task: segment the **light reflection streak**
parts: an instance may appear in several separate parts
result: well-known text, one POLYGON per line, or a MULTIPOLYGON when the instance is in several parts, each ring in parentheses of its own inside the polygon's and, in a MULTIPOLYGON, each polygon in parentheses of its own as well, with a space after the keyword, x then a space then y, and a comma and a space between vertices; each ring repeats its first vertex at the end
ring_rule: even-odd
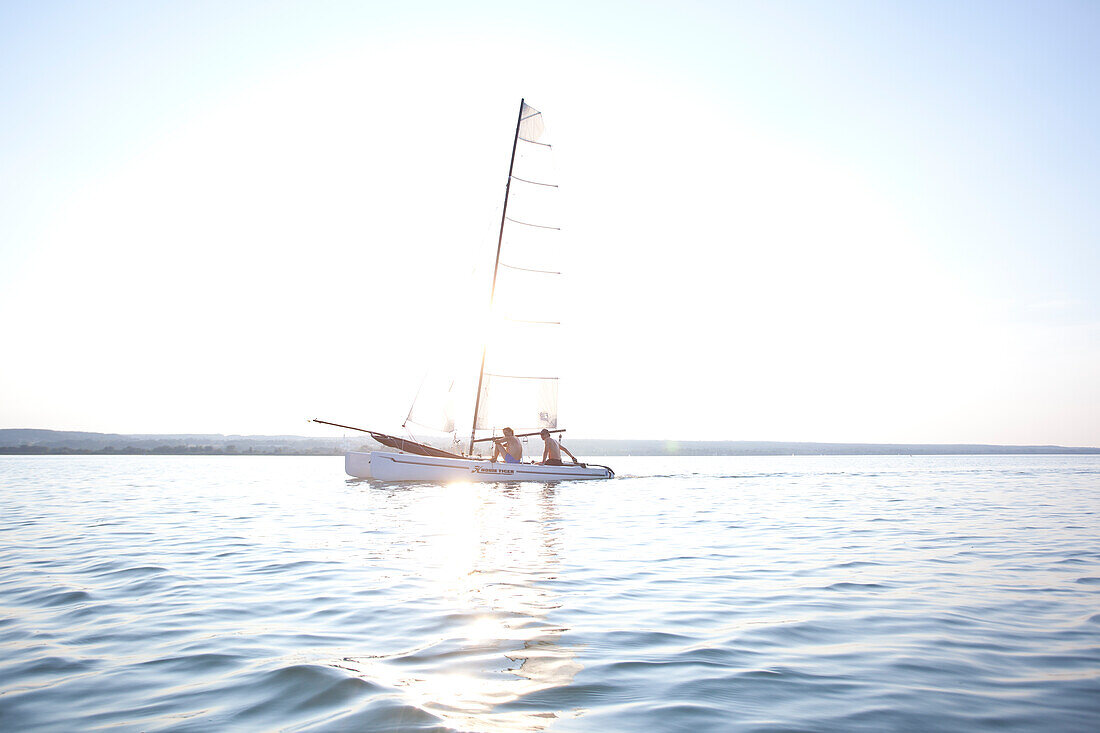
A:
POLYGON ((554 485, 451 484, 414 505, 425 531, 423 542, 413 546, 414 559, 451 619, 458 616, 457 627, 450 621, 443 636, 393 655, 347 658, 340 664, 372 681, 403 690, 410 703, 441 717, 447 724, 463 730, 500 731, 541 731, 564 713, 542 709, 502 710, 498 708, 540 691, 568 684, 581 669, 573 650, 558 643, 566 629, 550 623, 546 616, 561 604, 544 582, 554 577, 560 567, 554 485))

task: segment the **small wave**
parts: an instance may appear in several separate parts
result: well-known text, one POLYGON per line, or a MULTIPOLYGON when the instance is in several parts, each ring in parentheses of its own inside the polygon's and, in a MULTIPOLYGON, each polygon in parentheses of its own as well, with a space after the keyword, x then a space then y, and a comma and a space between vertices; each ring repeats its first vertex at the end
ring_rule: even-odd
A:
MULTIPOLYGON (((429 731, 443 733, 449 733, 455 730, 445 725, 442 719, 421 708, 407 704, 396 698, 373 698, 365 701, 356 709, 350 712, 340 711, 322 718, 311 721, 305 730, 332 731, 429 731)), ((281 723, 278 728, 283 729, 281 723)))
POLYGON ((52 655, 47 655, 18 664, 4 667, 4 673, 9 679, 27 681, 39 677, 65 676, 85 672, 96 667, 100 662, 94 659, 67 657, 52 655))
POLYGON ((824 590, 835 590, 839 591, 856 590, 873 590, 886 589, 892 586, 876 583, 861 583, 847 581, 843 582, 839 582, 823 587, 824 590))
POLYGON ((345 708, 357 698, 382 691, 380 686, 337 668, 319 665, 300 664, 239 678, 237 694, 253 698, 252 702, 231 716, 231 722, 253 725, 282 724, 303 717, 303 713, 316 713, 333 708, 345 708))
POLYGON ((250 572, 259 574, 278 573, 282 573, 295 570, 310 568, 326 565, 335 564, 321 561, 305 560, 280 563, 272 563, 250 571, 250 572))
POLYGON ((100 572, 96 575, 103 578, 122 577, 126 578, 133 577, 143 577, 151 575, 155 575, 168 572, 167 569, 159 566, 140 566, 100 572))
MULTIPOLYGON (((583 707, 600 707, 623 696, 623 688, 619 685, 603 682, 592 682, 588 683, 575 683, 538 690, 523 697, 522 704, 526 707, 568 707, 572 708, 583 707)), ((601 665, 599 671, 605 671, 605 666, 601 665)))
POLYGON ((82 590, 67 590, 50 589, 28 593, 25 598, 36 605, 51 607, 70 605, 90 602, 94 600, 92 595, 88 591, 82 590))
POLYGON ((174 673, 186 673, 191 674, 206 673, 239 665, 242 661, 242 657, 238 655, 219 653, 198 653, 153 659, 138 663, 142 667, 169 670, 174 673))
POLYGON ((684 645, 692 641, 690 637, 677 633, 658 631, 629 631, 621 630, 607 633, 605 637, 607 641, 617 646, 622 645, 626 648, 632 648, 637 649, 658 646, 684 645))

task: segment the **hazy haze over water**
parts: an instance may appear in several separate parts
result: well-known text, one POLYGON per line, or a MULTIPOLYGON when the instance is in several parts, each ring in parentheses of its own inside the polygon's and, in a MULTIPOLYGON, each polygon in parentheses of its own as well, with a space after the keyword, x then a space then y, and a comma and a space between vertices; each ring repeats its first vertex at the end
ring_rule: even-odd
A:
POLYGON ((1100 719, 1100 456, 696 458, 615 458, 620 479, 596 483, 437 486, 346 483, 339 458, 135 457, 18 457, 0 457, 0 729, 67 730, 114 726, 122 730, 306 729, 329 730, 1097 730, 1100 719))

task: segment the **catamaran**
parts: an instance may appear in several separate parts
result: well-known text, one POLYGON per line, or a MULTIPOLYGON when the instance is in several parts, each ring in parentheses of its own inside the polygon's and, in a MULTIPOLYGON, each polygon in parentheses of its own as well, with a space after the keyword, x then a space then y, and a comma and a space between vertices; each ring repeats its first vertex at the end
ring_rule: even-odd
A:
POLYGON ((542 113, 521 100, 513 142, 495 257, 489 303, 494 318, 491 333, 497 341, 482 345, 468 444, 464 452, 455 426, 454 409, 460 379, 443 380, 441 389, 422 384, 402 428, 408 429, 409 423, 451 435, 449 450, 418 440, 321 420, 313 422, 365 432, 392 451, 352 451, 345 454, 345 472, 354 478, 387 481, 451 482, 552 481, 614 478, 614 472, 607 466, 583 463, 551 465, 529 462, 497 463, 479 454, 479 449, 491 448, 499 430, 511 426, 519 437, 538 436, 543 429, 559 435, 565 431, 558 427, 558 376, 548 375, 550 358, 557 352, 553 344, 560 322, 540 309, 557 302, 550 294, 562 274, 558 268, 554 238, 560 230, 553 215, 558 185, 553 181, 552 147, 546 140, 542 113))

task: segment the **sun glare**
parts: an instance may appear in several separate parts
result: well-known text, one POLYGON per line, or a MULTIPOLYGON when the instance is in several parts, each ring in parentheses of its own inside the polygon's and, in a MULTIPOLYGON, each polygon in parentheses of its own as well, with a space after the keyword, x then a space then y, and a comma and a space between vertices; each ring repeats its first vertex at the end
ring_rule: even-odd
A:
POLYGON ((559 643, 564 630, 546 617, 560 604, 546 583, 558 568, 557 542, 547 524, 555 515, 553 489, 523 485, 506 488, 484 484, 450 484, 418 501, 412 521, 422 527, 424 542, 413 546, 413 562, 422 569, 431 595, 445 603, 448 615, 466 617, 447 638, 442 638, 430 647, 381 656, 358 657, 340 662, 371 680, 401 689, 411 703, 440 716, 454 727, 493 731, 542 731, 554 718, 536 710, 496 714, 495 707, 547 688, 567 684, 581 668, 570 648, 559 643))

